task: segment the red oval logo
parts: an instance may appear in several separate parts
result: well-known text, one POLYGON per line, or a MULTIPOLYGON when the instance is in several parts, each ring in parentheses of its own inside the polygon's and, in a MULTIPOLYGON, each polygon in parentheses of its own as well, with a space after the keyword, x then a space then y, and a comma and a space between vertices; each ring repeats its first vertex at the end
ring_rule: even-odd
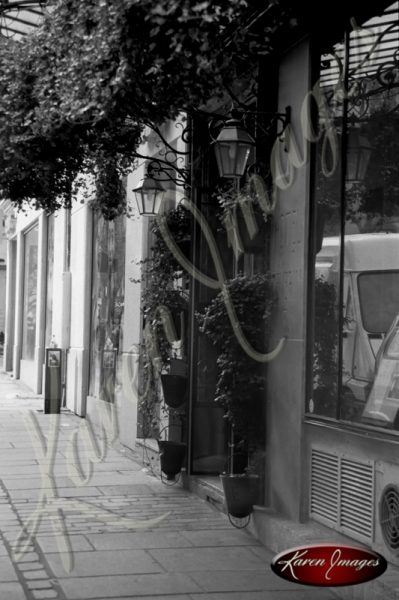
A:
POLYGON ((289 581, 305 585, 324 586, 344 586, 363 583, 381 575, 387 569, 387 561, 383 556, 376 552, 365 548, 346 545, 322 544, 301 546, 287 550, 275 556, 271 564, 272 570, 281 577, 289 581))

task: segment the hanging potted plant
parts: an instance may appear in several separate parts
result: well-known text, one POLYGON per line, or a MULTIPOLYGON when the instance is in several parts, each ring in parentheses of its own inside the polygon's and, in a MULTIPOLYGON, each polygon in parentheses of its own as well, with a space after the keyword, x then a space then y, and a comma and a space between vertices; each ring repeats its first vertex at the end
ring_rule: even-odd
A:
POLYGON ((167 406, 173 408, 178 408, 187 402, 188 394, 188 388, 187 365, 186 361, 183 359, 171 359, 171 366, 169 372, 161 373, 161 379, 164 401, 167 406))
POLYGON ((234 247, 236 252, 243 253, 257 253, 265 249, 268 218, 274 208, 269 202, 265 185, 257 182, 255 186, 253 176, 240 190, 233 184, 215 194, 220 207, 219 217, 222 227, 226 232, 229 243, 234 247))
POLYGON ((266 373, 264 364, 252 357, 248 351, 249 347, 259 353, 269 352, 271 322, 274 308, 276 304, 276 297, 271 278, 263 273, 252 276, 239 275, 225 283, 225 287, 201 313, 197 313, 201 330, 210 340, 218 351, 217 365, 218 369, 215 400, 225 408, 225 417, 231 425, 231 441, 227 472, 221 475, 229 515, 236 518, 248 517, 258 499, 260 479, 255 467, 256 456, 264 452, 265 440, 265 395, 266 373), (247 466, 243 469, 242 460, 237 460, 237 451, 247 456, 247 466), (243 335, 248 347, 241 343, 243 335))
POLYGON ((186 334, 185 319, 186 312, 181 310, 180 317, 180 327, 179 329, 180 339, 175 345, 177 349, 173 356, 169 358, 167 371, 161 373, 161 381, 163 393, 163 398, 166 405, 172 408, 178 408, 187 402, 188 396, 188 365, 185 352, 185 344, 186 334))

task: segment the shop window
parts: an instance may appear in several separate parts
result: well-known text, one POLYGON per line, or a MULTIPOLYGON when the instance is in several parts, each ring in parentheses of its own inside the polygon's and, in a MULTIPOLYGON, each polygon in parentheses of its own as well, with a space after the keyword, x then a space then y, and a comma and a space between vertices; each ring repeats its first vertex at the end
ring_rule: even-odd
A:
POLYGON ((360 26, 353 19, 344 41, 322 56, 319 83, 319 140, 316 146, 314 193, 315 217, 314 249, 315 253, 313 307, 313 360, 312 391, 306 410, 314 415, 399 430, 399 396, 398 389, 399 363, 396 356, 399 309, 399 78, 398 70, 399 38, 398 2, 360 26))
POLYGON ((54 264, 54 215, 49 215, 47 223, 47 270, 46 293, 46 310, 45 333, 45 346, 49 348, 51 341, 53 306, 53 286, 54 264))
POLYGON ((24 234, 24 281, 23 304, 23 323, 22 346, 22 358, 25 360, 34 360, 35 349, 36 327, 37 288, 38 266, 38 226, 37 224, 24 234))
POLYGON ((95 214, 93 232, 93 258, 92 291, 91 343, 90 366, 90 381, 89 394, 108 402, 114 402, 118 361, 122 351, 123 318, 124 306, 125 243, 125 217, 119 217, 112 221, 107 221, 101 216, 95 214))

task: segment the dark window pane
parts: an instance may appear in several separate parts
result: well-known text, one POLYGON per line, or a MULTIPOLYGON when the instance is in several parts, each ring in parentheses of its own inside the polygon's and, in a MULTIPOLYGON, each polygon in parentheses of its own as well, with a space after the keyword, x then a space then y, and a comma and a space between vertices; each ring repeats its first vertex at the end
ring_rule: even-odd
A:
POLYGON ((115 382, 118 359, 122 350, 123 315, 124 311, 125 238, 125 217, 119 217, 112 221, 107 221, 101 216, 96 216, 93 229, 93 263, 92 286, 91 354, 90 359, 90 394, 108 402, 114 402, 115 382))
POLYGON ((384 272, 364 273, 359 275, 358 279, 360 307, 362 316, 363 326, 368 333, 386 333, 394 318, 399 312, 399 271, 393 272, 384 272))
POLYGON ((22 358, 26 360, 34 360, 35 349, 36 327, 37 288, 38 264, 38 225, 35 225, 32 229, 27 232, 24 237, 24 282, 23 305, 24 314, 23 315, 23 330, 22 353, 22 358))

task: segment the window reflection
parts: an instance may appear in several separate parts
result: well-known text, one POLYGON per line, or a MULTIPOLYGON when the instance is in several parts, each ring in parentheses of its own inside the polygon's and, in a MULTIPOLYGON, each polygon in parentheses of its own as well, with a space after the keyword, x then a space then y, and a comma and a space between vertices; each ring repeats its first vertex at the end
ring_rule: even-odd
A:
POLYGON ((101 216, 95 215, 93 230, 94 234, 92 288, 91 350, 90 361, 90 394, 108 402, 114 402, 117 365, 117 361, 122 350, 124 299, 125 238, 125 221, 123 217, 119 217, 112 221, 107 221, 101 216))
POLYGON ((329 178, 316 163, 315 191, 316 205, 316 255, 315 266, 313 396, 307 409, 312 413, 349 421, 399 429, 399 260, 399 91, 398 60, 399 44, 398 3, 394 3, 381 17, 373 19, 349 34, 349 60, 344 61, 343 45, 336 45, 331 54, 323 56, 320 86, 336 128, 338 140, 342 141, 339 151, 345 173, 335 173, 329 178), (346 77, 340 76, 345 61, 349 65, 346 77))
POLYGON ((26 360, 33 360, 35 352, 36 324, 37 288, 38 262, 38 226, 37 224, 24 235, 24 281, 23 304, 23 329, 22 352, 22 358, 26 360))

